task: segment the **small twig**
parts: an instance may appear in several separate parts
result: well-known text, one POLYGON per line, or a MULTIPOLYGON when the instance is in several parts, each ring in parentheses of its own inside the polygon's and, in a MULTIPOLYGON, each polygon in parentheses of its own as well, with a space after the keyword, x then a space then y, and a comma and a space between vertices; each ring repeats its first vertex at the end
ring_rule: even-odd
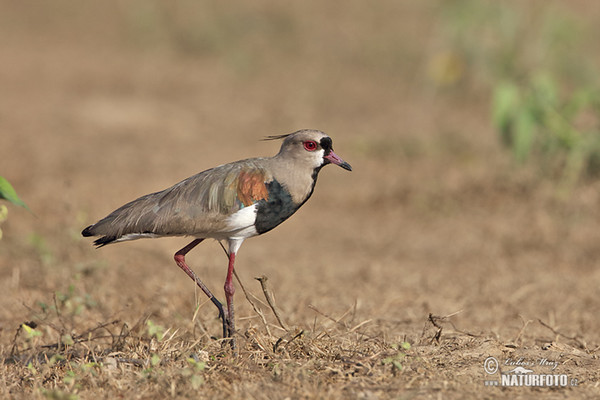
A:
POLYGON ((89 329, 78 335, 76 335, 72 338, 82 338, 92 333, 97 330, 104 329, 109 326, 112 325, 116 325, 120 323, 121 321, 117 319, 112 321, 99 324, 95 327, 89 329))
POLYGON ((199 327, 201 330, 203 335, 209 338, 211 337, 207 330, 202 322, 203 321, 198 321, 198 323, 196 323, 199 312, 203 305, 210 301, 210 299, 206 299, 202 304, 198 304, 194 313, 192 319, 194 330, 194 335, 196 332, 196 327, 199 327))
POLYGON ((253 293, 249 292, 249 295, 257 302, 258 302, 261 306, 268 307, 268 304, 253 293))
POLYGON ((354 303, 352 309, 352 317, 350 323, 353 323, 355 319, 357 310, 358 301, 355 297, 354 303))
POLYGON ((567 339, 575 341, 582 349, 586 349, 587 351, 587 347, 585 343, 584 343, 576 336, 571 337, 564 334, 558 331, 554 328, 544 322, 540 319, 538 319, 538 322, 543 326, 547 328, 552 331, 555 335, 560 336, 567 339))
POLYGON ((122 325, 119 333, 115 341, 115 335, 111 333, 108 329, 106 329, 112 336, 112 341, 111 348, 121 350, 124 346, 126 342, 126 340, 130 333, 128 325, 125 323, 122 325))
POLYGON ((432 337, 431 342, 436 341, 434 342, 439 343, 442 331, 443 331, 443 326, 440 325, 436 322, 443 319, 443 317, 434 316, 432 313, 429 313, 428 319, 432 324, 432 325, 438 329, 434 336, 432 337))
POLYGON ((430 313, 423 329, 421 338, 425 336, 425 332, 427 327, 427 322, 430 322, 438 330, 432 338, 431 343, 435 342, 439 343, 444 326, 440 324, 441 322, 450 324, 450 325, 454 331, 471 337, 480 337, 482 336, 468 332, 458 329, 455 325, 449 318, 463 312, 463 309, 452 313, 445 316, 437 316, 430 313))
POLYGON ((56 293, 53 294, 53 299, 55 307, 55 310, 58 320, 62 326, 62 330, 59 331, 61 334, 67 330, 65 323, 62 318, 62 317, 57 301, 56 293))
POLYGON ((130 332, 134 332, 135 334, 139 334, 140 330, 141 332, 146 323, 146 321, 150 318, 151 314, 145 314, 147 315, 142 315, 132 327, 129 331, 130 332))
POLYGON ((341 322, 346 316, 350 314, 354 307, 354 305, 352 306, 338 318, 336 322, 339 323, 340 323, 346 327, 346 324, 341 322))
MULTIPOLYGON (((301 330, 289 340, 287 342, 284 346, 287 350, 287 346, 293 342, 295 340, 300 337, 304 334, 304 330, 301 330)), ((273 352, 276 353, 278 348, 283 341, 284 341, 284 337, 288 336, 289 338, 289 334, 279 338, 273 346, 273 352)))
POLYGON ((143 360, 130 358, 123 358, 119 357, 114 359, 119 363, 132 364, 136 366, 142 367, 145 366, 145 362, 143 360))
MULTIPOLYGON (((83 343, 90 342, 101 339, 113 338, 113 334, 108 334, 110 335, 105 335, 91 336, 87 338, 78 337, 74 338, 72 337, 74 344, 68 346, 73 346, 73 345, 83 343)), ((65 345, 61 342, 56 343, 45 345, 38 346, 41 348, 50 349, 64 349, 69 345, 65 345)))
POLYGON ((284 323, 281 318, 276 308, 272 293, 269 288, 267 283, 268 278, 264 275, 256 278, 254 278, 260 282, 263 292, 268 304, 272 310, 280 326, 287 332, 289 332, 289 328, 284 323))
POLYGON ((337 324, 339 323, 338 321, 329 315, 325 313, 324 313, 311 304, 309 304, 308 307, 309 308, 326 318, 337 324))
MULTIPOLYGON (((453 322, 448 320, 449 318, 458 314, 462 312, 462 310, 443 316, 436 316, 429 312, 428 320, 434 327, 438 329, 436 333, 431 340, 431 344, 435 340, 438 344, 443 330, 443 326, 438 323, 440 322, 449 322, 453 329, 458 332, 464 334, 471 336, 477 337, 477 335, 472 334, 458 330, 453 323, 453 322)), ((424 336, 427 325, 427 322, 423 329, 422 337, 424 336)))
MULTIPOLYGON (((22 329, 23 324, 20 324, 17 329, 14 336, 12 345, 10 353, 10 357, 14 357, 15 354, 17 349, 17 342, 18 336, 22 329)), ((31 327, 30 323, 24 323, 31 327)), ((34 325, 36 323, 32 321, 34 325)))
POLYGON ((293 342, 296 339, 300 337, 304 334, 304 331, 302 330, 300 330, 297 334, 292 337, 286 344, 285 346, 287 349, 287 346, 293 342))
POLYGON ((350 331, 347 332, 353 332, 355 331, 364 325, 365 325, 371 322, 373 320, 371 319, 366 319, 368 320, 363 321, 352 328, 348 330, 350 331))
POLYGON ((62 330, 54 324, 46 320, 47 318, 41 315, 31 307, 24 303, 22 303, 23 307, 25 307, 29 312, 34 314, 33 318, 37 319, 44 323, 46 325, 53 329, 57 332, 62 332, 62 330))
POLYGON ((519 343, 524 332, 526 328, 533 320, 525 320, 522 315, 519 314, 520 319, 521 318, 523 325, 522 327, 515 338, 514 338, 513 342, 517 344, 519 343))
POLYGON ((247 300, 251 305, 257 315, 260 317, 269 337, 272 337, 272 335, 269 328, 268 323, 263 313, 262 312, 251 299, 248 292, 247 292, 238 275, 235 269, 233 270, 234 274, 247 300))

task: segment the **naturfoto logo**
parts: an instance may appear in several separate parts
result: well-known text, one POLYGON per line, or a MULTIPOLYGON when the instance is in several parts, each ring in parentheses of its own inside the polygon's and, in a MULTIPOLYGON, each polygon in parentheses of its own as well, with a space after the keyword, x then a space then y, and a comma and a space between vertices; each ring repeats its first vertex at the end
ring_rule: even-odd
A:
POLYGON ((559 365, 558 361, 542 358, 535 360, 527 360, 523 358, 514 359, 509 357, 502 364, 496 357, 487 357, 484 362, 484 370, 487 375, 494 375, 499 374, 499 379, 494 380, 490 379, 484 380, 485 386, 519 387, 523 386, 536 387, 558 387, 577 386, 578 382, 576 378, 569 379, 568 375, 555 373, 555 371, 559 365), (546 369, 541 373, 536 370, 541 368, 546 369))

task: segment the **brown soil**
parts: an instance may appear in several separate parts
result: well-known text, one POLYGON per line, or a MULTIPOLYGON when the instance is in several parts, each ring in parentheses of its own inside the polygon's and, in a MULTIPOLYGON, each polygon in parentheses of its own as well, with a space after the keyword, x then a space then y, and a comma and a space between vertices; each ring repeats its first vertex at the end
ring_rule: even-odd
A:
MULTIPOLYGON (((48 3, 4 2, 0 20, 0 174, 10 180, 32 212, 10 206, 0 246, 0 398, 160 398, 175 397, 280 399, 477 398, 594 398, 599 396, 600 288, 600 184, 590 181, 567 190, 528 167, 515 167, 490 125, 489 84, 465 71, 452 88, 439 87, 427 66, 443 46, 442 17, 436 2, 331 3, 313 1, 290 4, 262 1, 249 3, 183 3, 101 1, 95 5, 66 1, 48 3), (272 232, 244 243, 237 259, 237 271, 249 297, 265 317, 266 326, 237 284, 238 358, 219 342, 220 325, 213 307, 175 265, 171 256, 190 239, 141 240, 95 250, 79 231, 136 196, 159 190, 208 167, 247 157, 275 154, 279 143, 259 141, 262 137, 310 127, 330 133, 337 153, 353 165, 353 173, 331 166, 322 171, 313 198, 294 216, 272 232), (537 374, 567 375, 567 387, 493 387, 500 373, 486 374, 483 362, 495 356, 503 373, 521 365, 537 374), (266 276, 287 332, 278 323, 255 277, 266 276)), ((205 242, 188 255, 190 266, 221 297, 227 262, 217 242, 205 242)), ((596 2, 573 2, 570 12, 583 26, 597 9, 596 2)), ((558 7, 556 2, 531 2, 538 7, 558 7)))

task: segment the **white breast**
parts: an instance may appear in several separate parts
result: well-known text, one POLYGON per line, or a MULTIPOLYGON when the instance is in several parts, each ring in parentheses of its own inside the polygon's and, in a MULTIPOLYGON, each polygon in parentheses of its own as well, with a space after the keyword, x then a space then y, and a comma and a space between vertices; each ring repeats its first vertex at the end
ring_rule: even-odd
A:
POLYGON ((230 232, 226 235, 230 238, 234 238, 243 239, 258 235, 258 233, 254 226, 257 214, 257 204, 253 204, 253 205, 245 207, 241 209, 227 218, 227 227, 230 232))

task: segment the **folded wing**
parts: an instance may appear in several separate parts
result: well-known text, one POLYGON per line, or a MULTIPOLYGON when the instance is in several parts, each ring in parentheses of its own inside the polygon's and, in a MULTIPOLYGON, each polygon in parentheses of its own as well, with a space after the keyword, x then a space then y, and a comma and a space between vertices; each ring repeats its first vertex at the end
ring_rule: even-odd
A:
POLYGON ((178 236, 214 237, 225 236, 233 229, 240 229, 244 227, 232 227, 229 217, 244 208, 268 198, 267 182, 272 179, 261 166, 260 159, 254 159, 223 165, 200 173, 184 180, 165 190, 143 196, 122 206, 95 224, 88 227, 81 233, 85 236, 102 236, 94 242, 98 247, 117 241, 131 240, 143 237, 178 236))

